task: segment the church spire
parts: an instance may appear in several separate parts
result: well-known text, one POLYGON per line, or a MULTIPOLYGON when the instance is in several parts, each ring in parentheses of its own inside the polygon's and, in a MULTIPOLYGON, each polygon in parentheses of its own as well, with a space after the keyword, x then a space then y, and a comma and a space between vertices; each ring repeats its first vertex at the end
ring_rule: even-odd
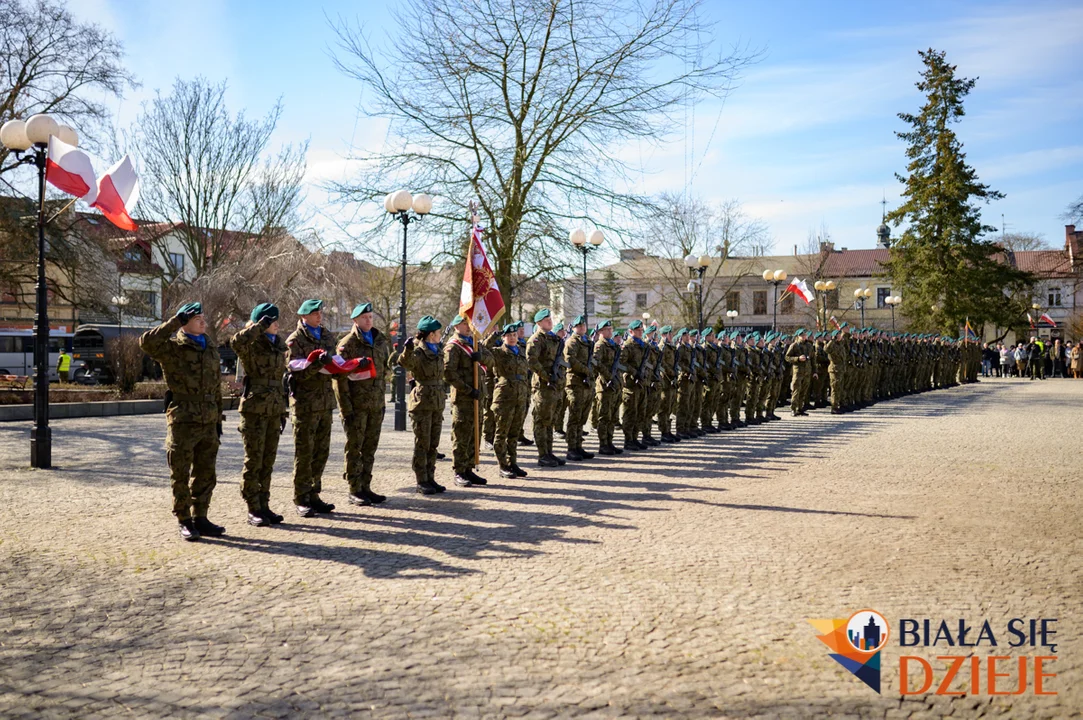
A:
POLYGON ((877 229, 877 244, 879 248, 890 248, 890 229, 886 222, 886 192, 881 202, 882 206, 882 223, 877 229))

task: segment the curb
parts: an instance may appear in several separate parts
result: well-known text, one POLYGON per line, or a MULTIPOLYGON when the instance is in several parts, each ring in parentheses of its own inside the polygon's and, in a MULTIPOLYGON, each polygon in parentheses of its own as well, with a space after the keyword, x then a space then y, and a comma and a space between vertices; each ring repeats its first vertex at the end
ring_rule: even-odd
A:
MULTIPOLYGON (((154 414, 163 412, 163 401, 159 399, 146 400, 110 401, 74 403, 56 403, 49 406, 49 421, 60 419, 154 414)), ((34 407, 32 404, 0 406, 0 422, 32 420, 34 407)), ((238 404, 238 398, 223 398, 224 410, 235 410, 238 404)))

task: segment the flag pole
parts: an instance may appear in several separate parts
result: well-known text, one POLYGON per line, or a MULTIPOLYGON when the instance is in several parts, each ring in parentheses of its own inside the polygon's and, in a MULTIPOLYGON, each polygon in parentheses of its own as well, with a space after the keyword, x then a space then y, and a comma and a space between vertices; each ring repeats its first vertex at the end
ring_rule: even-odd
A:
MULTIPOLYGON (((479 380, 478 362, 472 362, 473 372, 473 386, 478 393, 479 397, 474 399, 474 468, 480 467, 480 398, 481 388, 479 380)), ((466 260, 470 263, 470 257, 474 242, 474 231, 478 220, 476 206, 472 200, 469 206, 471 218, 471 224, 469 236, 470 248, 467 253, 466 260)), ((473 340, 473 352, 480 352, 479 335, 471 317, 470 324, 473 340)))

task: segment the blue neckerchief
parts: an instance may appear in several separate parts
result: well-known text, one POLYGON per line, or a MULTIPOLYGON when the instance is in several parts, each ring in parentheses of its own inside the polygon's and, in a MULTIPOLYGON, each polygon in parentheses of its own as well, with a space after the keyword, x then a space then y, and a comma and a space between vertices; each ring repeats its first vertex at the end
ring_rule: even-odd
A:
POLYGON ((273 346, 276 344, 277 334, 265 333, 266 336, 273 346))
POLYGON ((518 356, 519 354, 519 347, 516 345, 511 347, 511 349, 514 355, 518 356))
POLYGON ((632 336, 634 341, 639 345, 642 346, 645 344, 641 339, 634 336, 632 336))
POLYGON ((201 349, 206 349, 207 345, 206 335, 196 335, 185 333, 186 336, 201 347, 201 349))
POLYGON ((550 336, 557 338, 558 340, 560 339, 556 332, 552 331, 548 331, 547 334, 550 336))
POLYGON ((611 338, 606 339, 607 344, 608 342, 611 346, 615 346, 618 344, 611 338))
POLYGON ((361 336, 368 345, 373 345, 373 332, 371 329, 368 331, 362 331, 361 336))
POLYGON ((463 335, 459 334, 459 339, 466 344, 471 347, 473 347, 473 338, 468 336, 463 335))
POLYGON ((431 352, 435 354, 439 354, 439 348, 438 344, 426 342, 425 345, 431 352))
POLYGON ((309 331, 317 340, 321 339, 322 328, 309 326, 307 323, 304 323, 306 327, 309 331))

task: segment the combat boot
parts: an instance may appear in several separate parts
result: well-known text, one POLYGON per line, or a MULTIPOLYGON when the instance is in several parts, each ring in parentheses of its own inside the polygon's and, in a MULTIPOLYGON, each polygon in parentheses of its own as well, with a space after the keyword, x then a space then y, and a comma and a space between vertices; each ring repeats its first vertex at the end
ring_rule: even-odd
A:
POLYGON ((517 463, 513 463, 511 468, 516 474, 520 478, 528 476, 528 473, 520 467, 517 463))
POLYGON ((311 502, 307 497, 297 502, 295 506, 298 515, 304 518, 308 518, 313 517, 316 513, 312 507, 311 502))
POLYGON ((435 488, 437 493, 442 493, 446 491, 446 487, 436 482, 434 476, 434 469, 430 469, 428 472, 428 483, 435 488))
POLYGON ((258 508, 249 507, 247 517, 247 524, 258 527, 268 526, 271 524, 268 518, 263 514, 262 509, 258 508))
POLYGON ((538 459, 537 464, 542 467, 558 467, 560 463, 559 463, 555 457, 548 455, 541 455, 538 459))
POLYGON ((649 447, 654 447, 659 446, 663 443, 655 438, 649 433, 645 433, 642 438, 641 443, 646 445, 649 447))
POLYGON ((192 522, 195 528, 201 536, 214 537, 222 537, 225 533, 225 527, 214 524, 205 517, 195 517, 192 522))
POLYGON ((570 461, 582 461, 586 459, 579 450, 573 448, 567 451, 565 458, 570 461))
POLYGON ((473 487, 473 484, 469 477, 464 473, 459 473, 457 472, 454 477, 454 482, 456 486, 461 487, 473 487))
POLYGON ((587 460, 592 459, 596 456, 593 452, 586 451, 582 448, 578 448, 578 452, 583 456, 583 458, 587 460))
POLYGON ((369 500, 359 491, 358 493, 350 493, 348 496, 348 504, 356 506, 371 506, 372 502, 369 500))
POLYGON ((646 447, 641 445, 634 439, 629 438, 625 440, 623 449, 630 451, 634 450, 636 451, 646 449, 646 447))
POLYGON ((567 462, 563 459, 558 457, 551 453, 549 457, 557 462, 558 466, 564 466, 567 462))
POLYGON ((614 448, 608 445, 603 445, 599 447, 598 454, 606 456, 614 456, 617 454, 614 448))
POLYGON ((516 472, 512 468, 508 467, 500 466, 500 475, 502 478, 509 479, 517 478, 518 476, 516 472))
POLYGON ((313 495, 310 501, 310 505, 315 512, 322 514, 328 514, 333 512, 335 508, 334 504, 327 503, 321 500, 318 495, 313 495))
POLYGON ((179 520, 179 528, 180 536, 186 541, 190 542, 199 540, 201 536, 198 530, 191 519, 179 520))
POLYGON ((269 508, 269 498, 261 498, 260 507, 261 505, 261 514, 273 525, 281 524, 284 520, 283 516, 276 513, 269 508))
POLYGON ((374 492, 371 488, 371 477, 367 480, 362 480, 360 497, 367 499, 369 503, 374 505, 382 503, 386 501, 386 496, 374 492))

